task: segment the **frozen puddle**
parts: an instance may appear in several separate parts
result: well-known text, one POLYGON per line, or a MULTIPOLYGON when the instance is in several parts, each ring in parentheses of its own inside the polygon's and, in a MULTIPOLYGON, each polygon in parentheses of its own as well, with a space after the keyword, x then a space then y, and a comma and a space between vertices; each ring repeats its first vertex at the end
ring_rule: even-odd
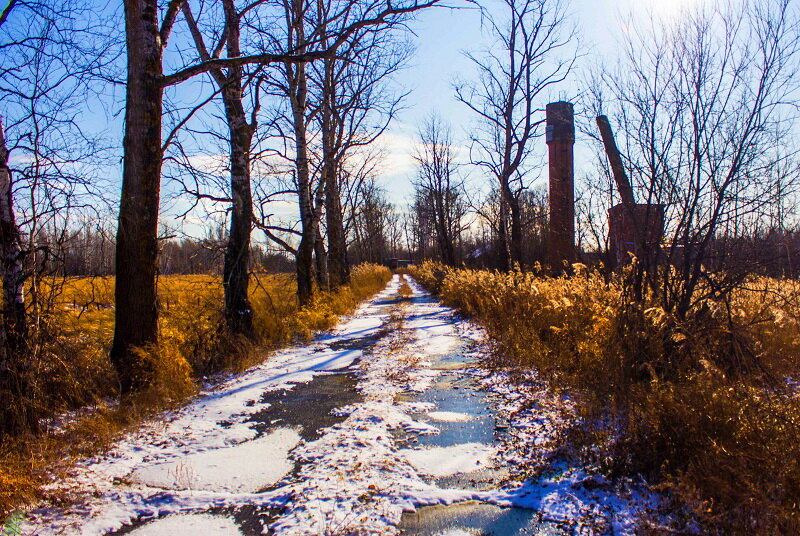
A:
MULTIPOLYGON (((407 325, 422 327, 425 353, 431 357, 430 368, 438 372, 436 379, 422 392, 401 394, 397 401, 421 408, 412 414, 416 418, 427 422, 440 430, 435 434, 416 435, 411 434, 397 435, 406 446, 399 451, 422 476, 442 490, 441 497, 446 498, 448 488, 467 499, 449 504, 417 507, 414 512, 404 514, 398 527, 404 535, 481 535, 560 534, 555 525, 542 522, 540 513, 533 509, 497 505, 469 500, 469 490, 475 490, 475 497, 493 493, 502 486, 509 474, 508 470, 497 462, 497 452, 504 427, 496 421, 496 412, 492 405, 492 399, 468 370, 474 366, 474 342, 453 328, 460 320, 451 321, 449 333, 445 327, 446 322, 440 322, 426 315, 419 315, 407 325), (435 343, 429 347, 426 335, 433 335, 435 343), (424 327, 425 321, 433 326, 424 327)), ((416 300, 424 304, 429 303, 430 297, 424 294, 416 300)))
MULTIPOLYGON (((455 371, 450 370, 440 372, 435 381, 428 389, 421 393, 402 394, 398 399, 426 405, 433 408, 413 414, 415 418, 429 423, 439 429, 437 434, 414 438, 421 445, 437 447, 447 447, 467 443, 476 443, 491 444, 496 442, 496 428, 494 415, 486 393, 479 390, 479 384, 460 370, 455 371)), ((448 355, 447 359, 454 359, 452 355, 448 355)))
POLYGON ((159 519, 127 533, 130 536, 238 536, 243 535, 234 520, 225 517, 202 514, 189 514, 185 515, 176 515, 159 519))
POLYGON ((297 428, 301 437, 306 441, 318 438, 322 430, 343 421, 346 417, 336 410, 358 402, 363 398, 357 390, 357 380, 354 373, 352 371, 317 375, 312 381, 297 385, 289 390, 270 391, 263 395, 260 401, 266 408, 254 414, 251 419, 255 430, 262 433, 281 427, 297 428))
POLYGON ((412 415, 436 428, 437 433, 421 435, 405 434, 397 437, 406 444, 400 451, 413 466, 432 483, 441 488, 468 489, 484 490, 499 487, 507 474, 504 468, 496 466, 493 460, 498 445, 495 418, 489 398, 476 381, 463 370, 470 366, 469 357, 470 345, 461 339, 453 352, 435 356, 431 368, 440 372, 430 387, 421 393, 400 395, 399 400, 404 401, 413 408, 415 404, 422 409, 412 415))
POLYGON ((284 428, 270 433, 258 439, 233 446, 186 455, 174 461, 145 466, 135 470, 130 478, 133 482, 163 489, 221 491, 238 493, 255 492, 278 482, 294 468, 294 464, 289 460, 288 454, 300 442, 300 436, 296 430, 284 428))
POLYGON ((494 505, 474 502, 467 502, 448 506, 434 506, 422 507, 416 512, 405 515, 399 527, 403 534, 418 536, 489 536, 524 535, 554 535, 560 533, 549 526, 541 524, 536 511, 527 509, 499 507, 494 505))

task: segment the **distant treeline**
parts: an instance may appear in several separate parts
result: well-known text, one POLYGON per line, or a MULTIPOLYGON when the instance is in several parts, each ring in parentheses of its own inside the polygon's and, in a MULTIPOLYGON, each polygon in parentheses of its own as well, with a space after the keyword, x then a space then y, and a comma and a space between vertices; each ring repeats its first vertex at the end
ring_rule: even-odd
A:
MULTIPOLYGON (((54 275, 73 276, 103 276, 115 274, 115 241, 113 234, 98 230, 82 230, 60 240, 50 237, 39 247, 40 271, 54 275)), ((184 274, 205 274, 222 275, 225 246, 227 237, 221 236, 200 239, 189 237, 180 238, 174 237, 165 238, 161 241, 159 255, 159 273, 163 275, 184 274)), ((251 270, 256 272, 277 273, 294 272, 294 260, 287 252, 271 250, 261 244, 253 244, 251 251, 251 270)))

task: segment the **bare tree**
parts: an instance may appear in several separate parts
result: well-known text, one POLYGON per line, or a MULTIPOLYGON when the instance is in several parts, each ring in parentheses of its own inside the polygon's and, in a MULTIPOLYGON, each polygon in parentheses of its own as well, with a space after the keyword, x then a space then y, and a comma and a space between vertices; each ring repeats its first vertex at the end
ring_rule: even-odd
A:
MULTIPOLYGON (((348 187, 341 182, 344 176, 340 171, 342 163, 352 152, 370 145, 380 137, 393 119, 405 95, 393 92, 389 86, 390 78, 405 64, 411 49, 400 39, 396 29, 403 29, 405 21, 398 19, 390 27, 378 29, 368 28, 353 35, 351 39, 337 50, 337 54, 313 65, 311 73, 312 93, 321 140, 320 182, 324 190, 324 206, 328 251, 329 284, 334 288, 348 282, 350 269, 347 254, 347 241, 342 203, 342 189, 348 187)), ((320 17, 326 17, 326 3, 318 2, 320 17)))
POLYGON ((464 226, 465 206, 463 200, 464 184, 458 173, 454 151, 451 130, 436 114, 430 116, 420 128, 418 145, 414 157, 418 165, 417 177, 414 182, 416 193, 415 205, 419 221, 429 221, 435 238, 440 258, 447 265, 455 265, 457 260, 456 245, 464 226))
POLYGON ((373 176, 360 184, 359 204, 354 214, 353 223, 354 242, 353 243, 354 257, 360 262, 383 263, 387 256, 389 239, 388 234, 393 207, 388 201, 384 190, 379 186, 373 176))
POLYGON ((372 190, 367 183, 373 183, 379 171, 381 162, 384 156, 382 151, 372 146, 368 146, 357 152, 348 152, 338 163, 339 184, 344 226, 344 234, 347 239, 348 259, 349 263, 351 246, 356 242, 356 221, 364 199, 372 190))
MULTIPOLYGON (((229 158, 231 209, 230 226, 223 273, 223 283, 225 298, 225 316, 228 329, 233 333, 253 337, 253 314, 248 295, 250 244, 253 221, 253 209, 251 179, 251 157, 253 136, 257 128, 259 105, 258 70, 246 77, 243 65, 234 65, 225 70, 215 69, 209 71, 220 91, 224 105, 226 121, 229 131, 229 158), (252 83, 255 78, 255 87, 250 89, 255 102, 248 116, 245 105, 245 93, 248 82, 252 83)), ((241 40, 242 19, 246 13, 237 9, 233 0, 222 0, 224 25, 217 43, 210 51, 187 2, 183 7, 184 17, 190 29, 198 55, 203 62, 220 57, 224 48, 227 58, 237 58, 242 55, 241 40)), ((253 12, 262 1, 247 5, 247 12, 253 12)))
POLYGON ((488 26, 497 43, 496 52, 492 49, 479 56, 468 54, 478 71, 478 82, 460 82, 455 85, 456 97, 474 113, 480 126, 471 136, 473 144, 473 163, 495 178, 500 195, 499 221, 497 227, 502 269, 508 270, 513 262, 522 263, 523 218, 519 195, 525 188, 526 160, 531 151, 536 129, 544 120, 535 117, 545 103, 539 102, 548 88, 563 81, 572 69, 577 56, 570 48, 574 43, 574 32, 566 17, 564 4, 558 0, 503 0, 503 14, 487 16, 488 26))
POLYGON ((125 0, 125 15, 128 70, 127 74, 123 172, 122 188, 116 248, 115 327, 111 358, 118 373, 122 392, 127 392, 134 388, 147 383, 149 374, 131 352, 133 348, 156 343, 158 330, 157 290, 158 218, 162 159, 163 155, 161 132, 164 83, 163 66, 163 52, 182 3, 178 0, 170 1, 163 22, 159 22, 159 8, 157 0, 125 0))
MULTIPOLYGON (((305 63, 284 62, 285 84, 290 105, 294 139, 295 167, 296 173, 295 178, 298 200, 301 232, 300 241, 297 250, 297 291, 300 304, 305 305, 310 303, 313 293, 313 257, 316 234, 314 214, 314 194, 312 189, 308 135, 308 81, 305 63)), ((285 0, 287 48, 305 51, 303 47, 306 40, 306 20, 309 7, 304 0, 285 0)))
POLYGON ((98 137, 81 128, 79 118, 88 97, 96 95, 98 77, 114 59, 114 49, 89 6, 77 0, 60 0, 51 2, 9 2, 0 15, 0 129, 0 176, 0 223, 4 296, 2 349, 4 362, 0 367, 1 428, 16 431, 35 428, 43 408, 35 402, 36 394, 25 387, 40 363, 40 344, 48 325, 44 320, 53 310, 53 299, 61 286, 51 283, 45 290, 38 284, 41 277, 62 272, 64 243, 70 238, 75 217, 97 215, 104 204, 103 182, 96 169, 104 165, 105 148, 98 137))

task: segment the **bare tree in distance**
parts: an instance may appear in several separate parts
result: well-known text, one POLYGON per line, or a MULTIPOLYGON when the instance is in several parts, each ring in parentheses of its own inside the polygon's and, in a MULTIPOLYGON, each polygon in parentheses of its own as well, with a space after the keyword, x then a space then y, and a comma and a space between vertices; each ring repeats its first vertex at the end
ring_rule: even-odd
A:
POLYGON ((365 194, 369 194, 372 190, 367 183, 375 182, 375 178, 379 172, 380 165, 385 155, 382 150, 374 146, 368 146, 355 153, 353 152, 345 153, 344 157, 338 161, 339 187, 343 217, 344 235, 347 241, 346 245, 349 263, 351 246, 357 241, 356 232, 356 222, 365 194))
MULTIPOLYGON (((297 256, 298 264, 299 293, 305 293, 307 301, 313 290, 313 280, 320 288, 343 285, 349 276, 349 262, 347 258, 347 233, 342 214, 347 212, 342 199, 342 189, 348 189, 344 179, 351 175, 343 171, 344 161, 379 138, 393 117, 401 97, 387 89, 387 80, 400 66, 405 58, 405 47, 395 42, 396 34, 392 29, 403 28, 407 19, 400 17, 380 28, 366 27, 353 34, 349 40, 336 46, 335 54, 308 66, 284 65, 281 76, 269 76, 268 85, 274 97, 283 98, 288 109, 277 122, 275 135, 288 145, 281 153, 283 158, 293 163, 292 185, 269 191, 259 188, 257 203, 264 209, 264 201, 293 189, 298 201, 299 225, 295 227, 270 224, 263 220, 258 224, 271 239, 297 256), (300 240, 295 245, 288 237, 300 240), (324 248, 326 234, 328 249, 324 248)), ((330 16, 331 5, 285 2, 284 14, 286 30, 282 38, 288 42, 315 26, 309 22, 316 17, 323 25, 330 16), (292 9, 304 9, 302 18, 293 14, 292 9)), ((322 46, 333 47, 323 40, 322 46)))
POLYGON ((478 126, 470 136, 472 143, 472 162, 495 179, 500 195, 499 219, 496 223, 501 270, 509 270, 513 262, 523 264, 523 222, 519 196, 526 187, 524 178, 528 170, 528 157, 532 150, 538 126, 544 122, 544 118, 537 119, 536 115, 544 109, 547 90, 566 79, 576 62, 576 34, 567 17, 565 4, 559 0, 503 0, 501 12, 486 14, 486 23, 497 45, 480 55, 466 54, 478 71, 477 82, 458 81, 455 85, 456 98, 471 110, 478 126))
POLYGON ((359 203, 355 210, 353 217, 353 232, 354 236, 353 247, 354 256, 361 262, 383 263, 386 258, 389 246, 389 236, 393 207, 386 197, 385 190, 379 186, 374 177, 369 177, 360 184, 359 203))
POLYGON ((430 222, 442 263, 452 266, 457 262, 456 245, 464 228, 465 222, 464 181, 459 175, 451 129, 441 118, 433 113, 419 129, 419 140, 414 157, 418 167, 415 182, 415 205, 420 221, 426 219, 430 222))

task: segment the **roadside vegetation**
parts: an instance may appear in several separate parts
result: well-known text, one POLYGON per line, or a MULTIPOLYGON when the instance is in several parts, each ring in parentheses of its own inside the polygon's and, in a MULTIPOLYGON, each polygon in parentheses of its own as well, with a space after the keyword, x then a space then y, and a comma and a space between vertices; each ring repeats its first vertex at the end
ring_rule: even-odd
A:
POLYGON ((350 284, 331 291, 316 293, 312 305, 300 308, 297 303, 295 279, 287 274, 254 274, 250 294, 254 317, 255 339, 231 334, 224 329, 222 293, 219 277, 207 275, 170 276, 159 278, 160 336, 157 345, 137 350, 141 359, 149 361, 154 375, 147 389, 120 398, 115 371, 108 358, 113 332, 114 277, 58 279, 40 283, 42 292, 28 294, 50 297, 49 307, 43 308, 37 329, 31 332, 31 348, 36 354, 36 367, 28 380, 30 404, 35 404, 39 413, 46 416, 39 431, 7 439, 0 446, 0 519, 18 507, 45 497, 58 503, 66 497, 50 496, 42 487, 68 468, 76 458, 97 453, 125 431, 162 410, 180 405, 214 374, 243 370, 265 359, 269 351, 312 336, 314 332, 331 328, 341 315, 352 313, 360 302, 382 289, 392 276, 387 268, 372 264, 354 266, 350 284))
POLYGON ((497 348, 495 366, 534 368, 555 389, 566 392, 578 402, 579 429, 570 435, 576 453, 589 458, 613 475, 641 474, 691 510, 706 530, 720 533, 793 534, 800 528, 800 391, 795 379, 800 377, 800 284, 794 281, 752 276, 725 300, 699 299, 682 320, 664 310, 652 294, 639 303, 631 297, 627 278, 633 268, 611 278, 577 264, 574 276, 553 277, 532 271, 501 272, 452 268, 427 261, 411 271, 414 277, 448 303, 483 323, 497 348))
MULTIPOLYGON (((482 320, 497 343, 497 366, 525 367, 579 401, 581 426, 568 441, 612 474, 641 474, 666 489, 711 529, 725 533, 800 534, 800 370, 800 129, 800 1, 683 2, 668 14, 653 2, 630 2, 632 11, 602 31, 584 35, 568 0, 409 0, 251 1, 125 0, 120 5, 86 0, 0 1, 0 375, 0 514, 40 498, 47 475, 98 449, 155 412, 182 403, 218 372, 243 370, 262 359, 266 352, 328 327, 388 281, 388 267, 422 262, 412 273, 449 303, 482 320), (481 28, 464 54, 471 70, 447 60, 439 75, 453 86, 452 98, 467 114, 457 130, 450 127, 450 109, 431 110, 411 141, 397 123, 416 75, 401 75, 413 63, 415 17, 448 6, 454 28, 481 28), (605 34, 613 49, 590 40, 605 34), (406 172, 412 188, 395 185, 406 172)), ((578 10, 592 22, 598 7, 589 2, 578 10)), ((412 102, 426 106, 447 101, 418 95, 412 102)), ((436 43, 445 58, 451 43, 443 32, 436 43)))

